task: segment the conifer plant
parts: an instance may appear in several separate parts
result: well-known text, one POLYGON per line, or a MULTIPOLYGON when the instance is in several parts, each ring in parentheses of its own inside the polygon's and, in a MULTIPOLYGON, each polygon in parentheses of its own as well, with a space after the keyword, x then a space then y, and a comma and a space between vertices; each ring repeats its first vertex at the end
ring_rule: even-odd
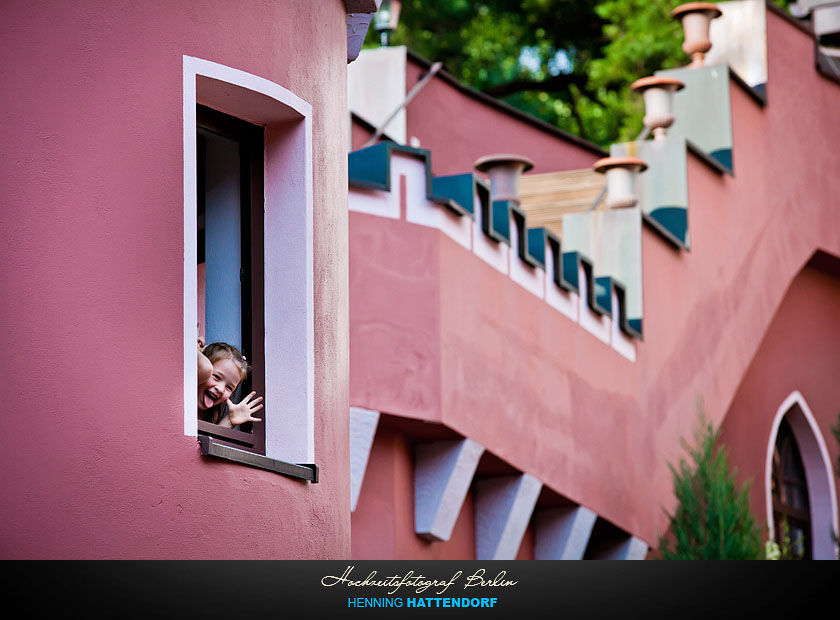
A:
POLYGON ((720 432, 706 419, 699 402, 700 420, 695 435, 695 447, 682 440, 691 462, 682 457, 677 467, 669 465, 672 473, 674 490, 678 504, 673 514, 668 513, 670 527, 658 543, 663 559, 764 559, 760 531, 749 509, 749 483, 737 488, 734 471, 730 467, 726 451, 718 443, 720 432))

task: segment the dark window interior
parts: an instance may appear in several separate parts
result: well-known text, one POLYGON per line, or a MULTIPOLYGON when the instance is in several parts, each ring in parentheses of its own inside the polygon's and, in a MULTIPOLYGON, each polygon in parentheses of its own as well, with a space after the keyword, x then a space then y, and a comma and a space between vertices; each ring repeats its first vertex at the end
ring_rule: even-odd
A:
POLYGON ((788 422, 783 418, 779 428, 773 455, 773 466, 771 482, 774 517, 775 541, 781 545, 783 523, 787 523, 788 531, 787 535, 790 540, 790 550, 795 558, 804 559, 812 559, 812 542, 808 491, 804 468, 796 440, 788 422))
MULTIPOLYGON (((197 263, 199 270, 204 269, 204 295, 199 297, 199 314, 202 332, 207 342, 224 341, 241 349, 253 369, 238 388, 232 399, 236 403, 253 390, 260 396, 265 396, 264 360, 263 229, 264 200, 263 161, 264 136, 263 128, 203 106, 197 106, 197 263)), ((199 418, 198 425, 199 433, 209 435, 229 445, 265 454, 265 422, 245 424, 230 430, 199 418)), ((255 416, 266 420, 268 404, 255 416)))

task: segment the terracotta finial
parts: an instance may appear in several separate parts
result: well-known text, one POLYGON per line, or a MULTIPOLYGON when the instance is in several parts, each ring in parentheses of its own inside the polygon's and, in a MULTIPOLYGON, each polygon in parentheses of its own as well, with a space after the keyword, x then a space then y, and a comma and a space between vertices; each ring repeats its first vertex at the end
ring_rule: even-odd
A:
POLYGON ((672 111, 672 106, 673 93, 683 88, 684 83, 674 78, 655 76, 650 76, 635 81, 631 86, 634 91, 642 94, 644 100, 646 112, 643 122, 646 127, 652 131, 655 139, 661 139, 665 137, 667 128, 671 126, 675 120, 672 111))
POLYGON ((635 206, 638 202, 638 198, 635 193, 635 180, 636 174, 645 170, 648 165, 642 160, 635 157, 608 157, 596 161, 592 168, 597 172, 605 174, 607 183, 607 194, 606 203, 608 208, 627 208, 635 206))
POLYGON ((684 35, 683 51, 691 56, 692 60, 689 66, 694 67, 703 66, 705 53, 709 51, 712 45, 709 34, 711 20, 721 16, 722 12, 715 4, 706 2, 690 2, 674 8, 671 13, 672 18, 680 20, 682 24, 684 35))
POLYGON ((511 154, 493 154, 479 158, 474 165, 475 169, 488 175, 491 182, 491 195, 493 200, 507 200, 519 202, 519 179, 522 173, 533 168, 534 162, 527 157, 511 154))

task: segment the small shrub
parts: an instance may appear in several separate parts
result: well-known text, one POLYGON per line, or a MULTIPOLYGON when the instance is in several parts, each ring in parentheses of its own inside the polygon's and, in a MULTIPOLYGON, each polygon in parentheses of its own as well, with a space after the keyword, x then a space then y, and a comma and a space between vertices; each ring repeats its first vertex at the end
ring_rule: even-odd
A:
POLYGON ((683 444, 690 457, 690 462, 681 458, 677 468, 669 464, 672 473, 674 490, 678 503, 675 513, 669 515, 669 528, 659 542, 660 552, 664 559, 761 559, 765 556, 759 529, 749 509, 749 484, 736 489, 735 472, 731 470, 725 450, 717 445, 719 433, 705 417, 699 404, 700 420, 695 436, 696 446, 690 446, 683 440, 683 444))

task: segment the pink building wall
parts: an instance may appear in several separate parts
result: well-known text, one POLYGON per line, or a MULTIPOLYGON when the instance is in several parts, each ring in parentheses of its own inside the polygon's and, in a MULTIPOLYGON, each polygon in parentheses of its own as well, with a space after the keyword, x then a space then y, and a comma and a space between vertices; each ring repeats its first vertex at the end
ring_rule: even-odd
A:
MULTIPOLYGON (((775 13, 768 11, 769 103, 763 108, 733 81, 731 89, 735 177, 718 174, 692 154, 687 161, 692 251, 679 253, 646 226, 643 231, 645 340, 637 344, 636 363, 631 363, 435 229, 351 212, 351 403, 356 406, 439 423, 479 443, 518 470, 537 476, 545 485, 654 546, 666 523, 662 508, 673 508, 672 482, 666 464, 683 456, 680 437, 691 437, 697 422, 695 400, 702 395, 706 412, 717 425, 724 420, 793 280, 817 248, 840 257, 840 213, 832 207, 840 189, 840 156, 835 145, 840 132, 840 87, 813 70, 813 39, 775 13)), ((461 132, 461 119, 482 106, 478 104, 450 115, 457 127, 438 121, 423 127, 408 128, 431 153, 434 173, 468 172, 473 153, 458 140, 436 143, 437 132, 461 132)), ((474 153, 515 152, 537 159, 527 142, 517 143, 517 132, 483 132, 474 127, 468 134, 486 140, 474 153)), ((584 167, 592 163, 589 154, 578 152, 579 161, 567 156, 552 169, 584 167)), ((364 510, 364 497, 392 491, 365 479, 358 510, 364 510)), ((806 368, 826 383, 834 374, 811 361, 806 368)), ((761 380, 781 382, 782 366, 770 366, 761 380)), ((836 341, 840 327, 823 322, 828 342, 836 341)), ((815 289, 816 298, 836 309, 836 300, 815 289)), ((737 449, 748 438, 729 433, 737 449)), ((414 557, 432 557, 428 549, 414 557)), ((354 515, 354 538, 360 534, 354 515)), ((410 498, 410 489, 397 493, 410 498)))
POLYGON ((346 14, 343 2, 286 2, 70 3, 5 3, 0 11, 0 82, 5 86, 0 117, 5 153, 0 170, 3 204, 0 260, 4 266, 4 373, 7 382, 6 409, 13 418, 14 432, 4 434, 0 458, 3 469, 0 556, 10 558, 337 558, 350 553, 348 462, 348 377, 346 161, 345 142, 334 137, 346 135, 346 14), (182 75, 184 55, 212 61, 271 80, 313 105, 315 374, 315 456, 321 468, 320 483, 311 484, 240 465, 201 458, 195 437, 184 436, 183 339, 183 212, 182 75))
MULTIPOLYGON (((539 122, 525 122, 515 110, 511 111, 503 104, 492 105, 482 100, 468 90, 460 90, 453 82, 438 77, 430 82, 407 107, 407 135, 420 137, 422 147, 433 152, 433 171, 435 175, 457 174, 471 170, 472 165, 478 158, 491 153, 506 153, 525 154, 534 161, 533 173, 570 169, 586 168, 603 155, 598 147, 561 131, 540 126, 539 122)), ((407 90, 411 89, 429 68, 415 60, 410 60, 407 67, 407 90)))
MULTIPOLYGON (((352 517, 352 558, 358 560, 395 559, 456 560, 474 557, 475 551, 475 504, 472 494, 467 495, 449 541, 427 542, 414 534, 414 468, 413 451, 415 442, 404 433, 389 429, 378 432, 372 449, 358 506, 352 517)), ((516 559, 534 559, 534 530, 528 527, 516 559)))
MULTIPOLYGON (((771 429, 775 413, 792 392, 799 391, 819 426, 828 453, 830 470, 836 488, 840 488, 840 476, 837 469, 839 447, 830 430, 837 425, 840 412, 840 386, 832 379, 840 375, 840 333, 837 310, 840 305, 840 280, 838 272, 828 273, 807 265, 792 282, 768 329, 759 349, 744 376, 723 424, 722 441, 729 447, 731 462, 738 468, 740 480, 751 484, 751 503, 754 514, 764 517, 768 492, 764 471, 768 447, 771 443, 771 429)), ((810 487, 809 495, 816 491, 810 487)))

